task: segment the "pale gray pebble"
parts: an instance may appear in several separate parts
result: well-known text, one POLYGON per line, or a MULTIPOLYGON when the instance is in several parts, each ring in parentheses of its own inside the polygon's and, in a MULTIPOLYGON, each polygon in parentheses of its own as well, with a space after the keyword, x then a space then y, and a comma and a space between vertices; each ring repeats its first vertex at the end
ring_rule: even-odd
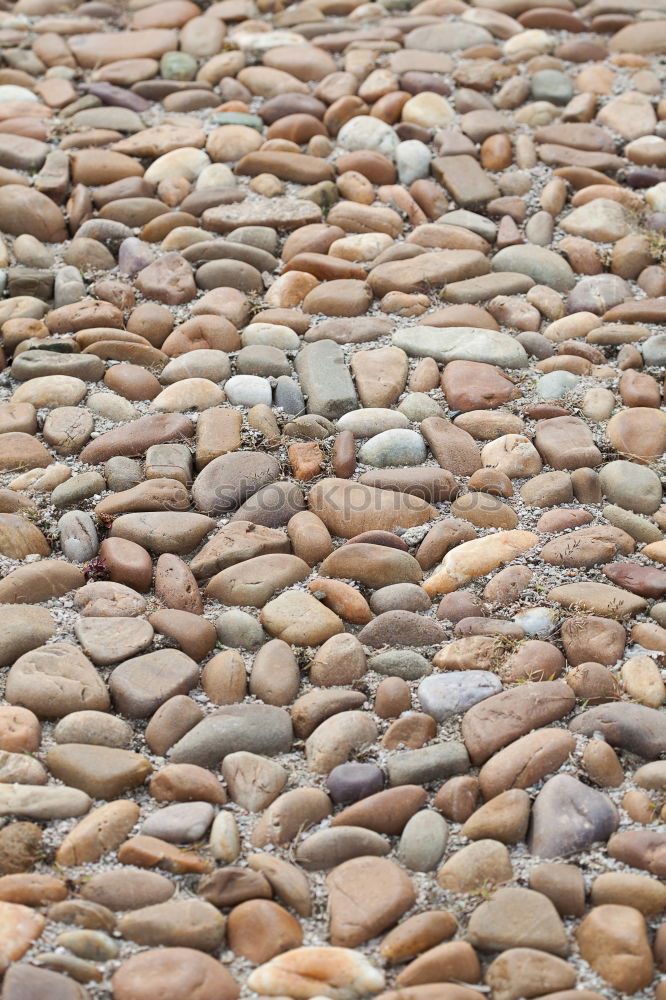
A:
POLYGON ((95 557, 99 549, 99 541, 94 519, 89 513, 79 510, 75 510, 63 514, 57 523, 60 534, 60 545, 64 556, 73 562, 84 563, 95 557))
POLYGON ((424 872, 431 871, 437 866, 445 851, 448 839, 448 825, 443 816, 430 808, 418 812, 410 818, 403 830, 398 846, 397 853, 400 861, 408 870, 424 872))
POLYGON ((229 402, 233 405, 242 405, 250 407, 260 404, 271 406, 272 401, 272 393, 271 386, 267 379, 254 375, 235 375, 225 383, 225 391, 229 402))
POLYGON ((78 268, 70 265, 66 265, 59 268, 56 273, 54 285, 54 307, 56 308, 78 302, 85 296, 85 285, 78 268))
POLYGON ((230 610, 220 615, 215 622, 215 626, 220 644, 233 648, 254 649, 258 648, 265 642, 266 638, 260 623, 250 614, 241 610, 230 610))
POLYGON ((381 468, 392 467, 413 466, 422 464, 426 457, 426 446, 423 437, 416 431, 398 428, 385 431, 373 437, 359 451, 359 459, 361 463, 381 468))
POLYGON ((550 372, 543 375, 539 378, 536 389, 536 395, 539 400, 548 400, 559 399, 574 388, 580 381, 580 377, 567 371, 560 370, 550 372))
POLYGON ((402 400, 398 407, 398 411, 406 416, 410 421, 419 422, 431 416, 445 417, 445 413, 441 406, 432 398, 425 393, 418 392, 416 393, 411 393, 402 400))
POLYGON ((431 152, 427 145, 419 140, 414 139, 401 142, 397 148, 395 156, 400 185, 408 186, 416 180, 428 177, 430 172, 431 152))
POLYGON ((467 773, 470 767, 469 757, 465 746, 456 740, 437 745, 429 746, 419 749, 397 753, 389 759, 387 766, 390 786, 395 786, 407 784, 424 784, 445 779, 451 776, 467 773))
POLYGON ((466 711, 475 704, 501 691, 502 683, 496 675, 488 671, 474 670, 464 670, 460 671, 448 671, 427 677, 419 684, 418 695, 423 711, 440 722, 466 711))
POLYGON ((288 416, 295 416, 303 413, 305 408, 305 403, 303 394, 298 383, 288 375, 280 375, 277 379, 275 390, 275 400, 276 406, 281 408, 288 416))
POLYGON ((104 472, 109 490, 113 492, 121 492, 131 488, 142 482, 143 478, 140 462, 134 459, 121 456, 114 456, 106 461, 104 465, 104 472))
POLYGON ((396 649, 386 651, 371 657, 368 661, 368 669, 385 676, 397 676, 407 681, 419 679, 432 672, 432 664, 421 654, 413 650, 402 650, 396 649))
POLYGON ((59 508, 67 507, 80 502, 102 492, 106 489, 106 482, 103 476, 93 469, 75 476, 58 485, 51 494, 51 499, 54 505, 59 508))
POLYGON ((193 843, 203 838, 213 821, 215 813, 214 807, 210 803, 202 801, 176 803, 156 811, 143 822, 141 829, 143 835, 156 837, 171 843, 193 843))

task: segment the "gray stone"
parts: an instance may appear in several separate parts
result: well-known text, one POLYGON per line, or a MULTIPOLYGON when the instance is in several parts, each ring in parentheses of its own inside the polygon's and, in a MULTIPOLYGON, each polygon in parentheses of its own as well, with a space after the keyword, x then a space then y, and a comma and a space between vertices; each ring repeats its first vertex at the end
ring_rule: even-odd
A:
POLYGON ((459 21, 447 21, 441 24, 432 23, 422 27, 415 28, 406 37, 404 43, 406 49, 415 49, 440 53, 449 52, 492 43, 493 37, 484 27, 459 21))
POLYGON ((365 407, 346 413, 337 422, 337 430, 350 430, 355 438, 369 438, 385 432, 390 429, 405 428, 409 426, 409 419, 401 413, 384 407, 365 407))
POLYGON ((425 393, 419 392, 408 394, 400 403, 398 407, 398 411, 403 414, 411 421, 420 422, 430 416, 435 416, 444 417, 445 413, 441 406, 433 399, 425 393))
POLYGON ((467 327, 451 327, 443 328, 424 326, 415 326, 396 331, 392 337, 392 343, 406 351, 410 356, 423 357, 432 357, 435 361, 442 362, 461 360, 483 362, 505 368, 522 368, 527 366, 528 360, 527 352, 516 340, 507 333, 479 328, 467 327))
POLYGON ((532 74, 531 81, 532 96, 535 101, 547 101, 556 105, 566 104, 573 95, 573 83, 565 73, 552 69, 545 69, 532 74))
POLYGON ((104 462, 104 473, 109 489, 114 492, 121 492, 137 485, 143 480, 141 465, 136 459, 122 456, 115 456, 104 462))
POLYGON ((344 354, 340 346, 327 339, 305 345, 296 357, 295 365, 303 390, 307 397, 307 409, 309 413, 317 413, 331 420, 336 420, 344 414, 360 407, 350 372, 345 363, 344 354))
POLYGON ((401 835, 397 851, 400 862, 409 870, 425 872, 431 871, 437 866, 445 851, 448 839, 448 826, 443 816, 431 809, 426 809, 417 812, 409 819, 401 835))
POLYGON ((640 345, 644 360, 646 365, 651 366, 666 366, 666 333, 662 333, 651 336, 640 345))
POLYGON ((99 547, 99 541, 95 524, 92 516, 85 511, 78 510, 65 513, 58 521, 58 527, 60 534, 60 545, 63 553, 67 559, 74 562, 83 563, 87 562, 97 554, 99 547))
POLYGON ((271 386, 267 379, 256 375, 240 374, 232 377, 225 384, 225 392, 230 402, 234 405, 252 406, 262 404, 270 406, 272 402, 272 393, 271 386))
POLYGON ((423 784, 444 779, 454 775, 467 773, 470 767, 469 757, 463 743, 456 741, 449 741, 415 750, 398 753, 389 758, 387 765, 390 786, 410 784, 423 784))
POLYGON ((527 275, 539 284, 544 284, 559 292, 571 290, 576 281, 576 276, 566 260, 554 251, 531 244, 506 247, 494 255, 490 267, 494 271, 511 271, 527 275))
POLYGON ((564 396, 576 386, 580 381, 580 377, 574 374, 564 370, 557 370, 542 375, 538 380, 536 388, 536 397, 541 400, 547 400, 558 399, 564 396))
POLYGON ((642 705, 624 702, 613 702, 593 707, 577 716, 570 724, 571 731, 591 737, 598 731, 608 743, 647 759, 655 759, 666 753, 666 713, 654 708, 642 705))
POLYGON ((290 752, 292 745, 292 725, 288 712, 281 708, 260 704, 240 704, 223 708, 202 720, 173 746, 168 755, 173 763, 191 763, 213 769, 229 754, 243 750, 255 754, 269 756, 290 752))
POLYGON ((463 670, 438 673, 425 678, 419 686, 418 695, 423 711, 439 722, 466 711, 473 705, 502 690, 502 683, 496 675, 488 671, 476 670, 463 670))
POLYGON ((215 626, 219 641, 222 645, 236 649, 256 649, 262 646, 266 639, 265 634, 259 622, 247 612, 235 609, 224 613, 216 619, 215 626))
POLYGON ((51 494, 52 503, 59 508, 69 507, 104 491, 107 485, 103 476, 97 472, 93 470, 74 476, 56 487, 51 494))
POLYGON ((296 381, 288 375, 280 375, 277 379, 275 390, 275 404, 287 414, 293 416, 303 413, 305 406, 305 402, 300 387, 296 381))
POLYGON ((645 466, 623 460, 607 463, 599 472, 599 476, 604 497, 612 504, 639 514, 651 515, 659 508, 662 498, 662 490, 660 478, 653 470, 645 466))
POLYGON ((355 802, 382 790, 384 786, 384 777, 382 771, 375 763, 346 762, 335 767, 329 774, 326 781, 329 793, 333 801, 338 804, 355 802))
POLYGON ((210 803, 203 801, 193 801, 172 804, 152 813, 142 824, 141 831, 143 835, 155 837, 171 843, 193 843, 202 839, 213 822, 215 812, 214 808, 210 803))
POLYGON ((432 665, 426 658, 416 651, 409 649, 405 650, 393 649, 378 654, 370 658, 367 663, 368 669, 386 676, 397 676, 407 681, 416 680, 432 672, 432 665))
POLYGON ((400 466, 412 466, 419 465, 425 461, 426 455, 426 448, 424 440, 418 432, 407 429, 391 429, 376 435, 359 450, 358 458, 361 463, 381 468, 400 466))
POLYGON ((532 807, 531 828, 528 841, 530 853, 544 858, 563 857, 588 848, 597 841, 606 842, 619 824, 618 810, 606 795, 566 774, 558 774, 545 782, 532 807))
POLYGON ((646 518, 615 505, 606 505, 602 510, 603 517, 616 527, 625 531, 639 542, 648 543, 662 540, 663 536, 661 531, 655 523, 646 518))

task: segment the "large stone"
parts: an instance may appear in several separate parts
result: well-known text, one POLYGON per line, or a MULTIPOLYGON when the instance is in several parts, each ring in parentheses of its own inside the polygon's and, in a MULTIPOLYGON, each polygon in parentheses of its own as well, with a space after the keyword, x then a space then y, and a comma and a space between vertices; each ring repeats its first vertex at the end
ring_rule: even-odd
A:
POLYGON ((484 951, 502 951, 511 947, 528 947, 552 953, 564 957, 569 953, 569 945, 564 927, 553 903, 542 894, 529 889, 511 887, 499 889, 489 901, 481 903, 472 914, 469 921, 467 936, 471 944, 484 951))
POLYGON ((269 756, 290 751, 292 743, 292 725, 288 713, 282 708, 260 704, 243 704, 227 706, 206 717, 177 742, 170 750, 169 757, 172 762, 197 764, 204 767, 215 767, 229 754, 243 750, 252 753, 269 756))
POLYGON ((527 275, 539 284, 543 284, 560 292, 569 291, 574 285, 576 279, 571 267, 563 257, 551 250, 532 244, 507 247, 496 253, 491 262, 491 270, 496 271, 510 271, 527 275))
POLYGON ((355 388, 349 371, 345 364, 342 348, 328 339, 305 345, 297 355, 295 365, 303 390, 307 398, 307 412, 318 414, 330 420, 335 420, 350 411, 358 408, 358 401, 355 388))
POLYGON ((110 704, 109 695, 105 684, 91 663, 78 648, 68 643, 56 643, 47 646, 43 646, 26 653, 15 662, 7 677, 5 696, 9 703, 29 708, 42 718, 58 718, 73 712, 86 709, 106 711, 110 704))
POLYGON ((435 327, 425 326, 404 327, 392 334, 392 343, 406 352, 409 356, 430 357, 439 362, 465 361, 485 363, 503 368, 525 368, 528 362, 526 349, 515 339, 508 334, 494 330, 475 327, 435 327))
POLYGON ((566 774, 559 774, 549 779, 538 794, 533 806, 529 845, 531 853, 546 858, 566 856, 583 850, 598 841, 606 842, 617 827, 619 820, 617 809, 606 795, 566 774))
POLYGON ((494 534, 464 542, 447 552, 439 568, 424 583, 424 588, 431 597, 441 593, 451 593, 477 577, 483 576, 533 547, 538 542, 538 536, 532 532, 520 530, 499 531, 494 534))
POLYGON ((329 896, 329 931, 331 943, 335 946, 358 947, 395 923, 416 900, 416 893, 410 878, 395 863, 383 858, 363 857, 352 859, 336 867, 326 879, 329 896))
POLYGON ((278 462, 272 455, 255 452, 233 452, 214 459, 199 473, 194 483, 192 491, 193 498, 198 510, 215 516, 237 508, 263 487, 279 478, 280 470, 278 462))
POLYGON ((397 528, 411 528, 432 520, 438 515, 435 508, 421 498, 407 495, 398 491, 379 489, 340 479, 325 478, 316 483, 309 492, 308 507, 321 519, 332 534, 345 538, 351 538, 369 529, 391 531, 397 528))
POLYGON ((576 717, 570 724, 571 731, 591 737, 598 731, 608 743, 648 759, 656 759, 666 751, 666 715, 660 710, 646 706, 622 702, 613 702, 588 709, 576 717))
POLYGON ((229 972, 219 961, 194 948, 182 947, 160 947, 135 954, 122 963, 112 976, 112 987, 115 1000, 151 1000, 157 993, 166 1000, 236 1000, 239 994, 239 987, 229 972))
POLYGON ((537 727, 562 718, 575 707, 575 695, 567 683, 560 680, 555 681, 529 682, 488 698, 474 706, 462 718, 462 735, 470 757, 475 764, 482 764, 498 750, 537 727))
POLYGON ((576 936, 581 955, 602 978, 614 989, 625 995, 630 995, 648 987, 652 980, 654 972, 654 964, 647 933, 647 928, 644 916, 630 905, 605 904, 592 909, 577 928, 576 936))

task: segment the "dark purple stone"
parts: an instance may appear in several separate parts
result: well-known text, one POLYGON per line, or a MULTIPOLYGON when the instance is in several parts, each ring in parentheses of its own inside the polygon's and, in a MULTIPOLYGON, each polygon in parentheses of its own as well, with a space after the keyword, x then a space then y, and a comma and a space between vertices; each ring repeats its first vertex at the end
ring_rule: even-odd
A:
POLYGON ((384 777, 382 771, 376 764, 351 762, 342 764, 334 768, 330 773, 327 780, 328 791, 333 801, 338 804, 355 802, 383 790, 384 784, 384 777))
POLYGON ((103 104, 125 108, 139 113, 148 110, 153 102, 125 88, 117 86, 105 81, 97 82, 81 82, 77 88, 83 93, 91 94, 101 100, 103 104))
POLYGON ((626 184, 632 188, 645 188, 653 186, 666 180, 666 170, 662 169, 644 167, 631 170, 627 173, 625 180, 626 184))
POLYGON ((417 94, 425 91, 437 93, 444 96, 448 96, 451 92, 451 88, 442 76, 430 73, 414 71, 410 71, 402 75, 400 79, 400 86, 402 90, 413 94, 417 94))

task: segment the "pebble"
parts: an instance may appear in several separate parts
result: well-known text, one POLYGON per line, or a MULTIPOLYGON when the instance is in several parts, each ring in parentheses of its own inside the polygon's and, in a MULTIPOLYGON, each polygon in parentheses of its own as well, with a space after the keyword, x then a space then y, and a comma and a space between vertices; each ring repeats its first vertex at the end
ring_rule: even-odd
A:
POLYGON ((658 65, 665 21, 645 10, 550 9, 501 1, 487 8, 429 1, 412 10, 323 5, 313 13, 257 9, 245 0, 200 5, 172 0, 115 13, 102 2, 63 13, 53 0, 23 0, 3 24, 0 280, 5 402, 0 403, 0 536, 6 705, 0 712, 3 907, 39 901, 40 937, 6 960, 3 996, 51 995, 74 1000, 110 989, 119 1000, 237 998, 245 987, 260 995, 445 998, 555 996, 662 991, 653 971, 665 963, 659 929, 651 957, 644 923, 662 912, 663 836, 657 828, 664 746, 662 494, 664 291, 659 245, 666 200, 658 65), (471 904, 432 912, 427 879, 471 904), (598 990, 566 956, 561 916, 598 990), (53 866, 82 867, 68 899, 53 866), (366 957, 366 941, 377 941, 382 968, 366 957), (447 840, 447 822, 462 824, 463 840, 447 840), (548 859, 573 855, 580 868, 548 859))

